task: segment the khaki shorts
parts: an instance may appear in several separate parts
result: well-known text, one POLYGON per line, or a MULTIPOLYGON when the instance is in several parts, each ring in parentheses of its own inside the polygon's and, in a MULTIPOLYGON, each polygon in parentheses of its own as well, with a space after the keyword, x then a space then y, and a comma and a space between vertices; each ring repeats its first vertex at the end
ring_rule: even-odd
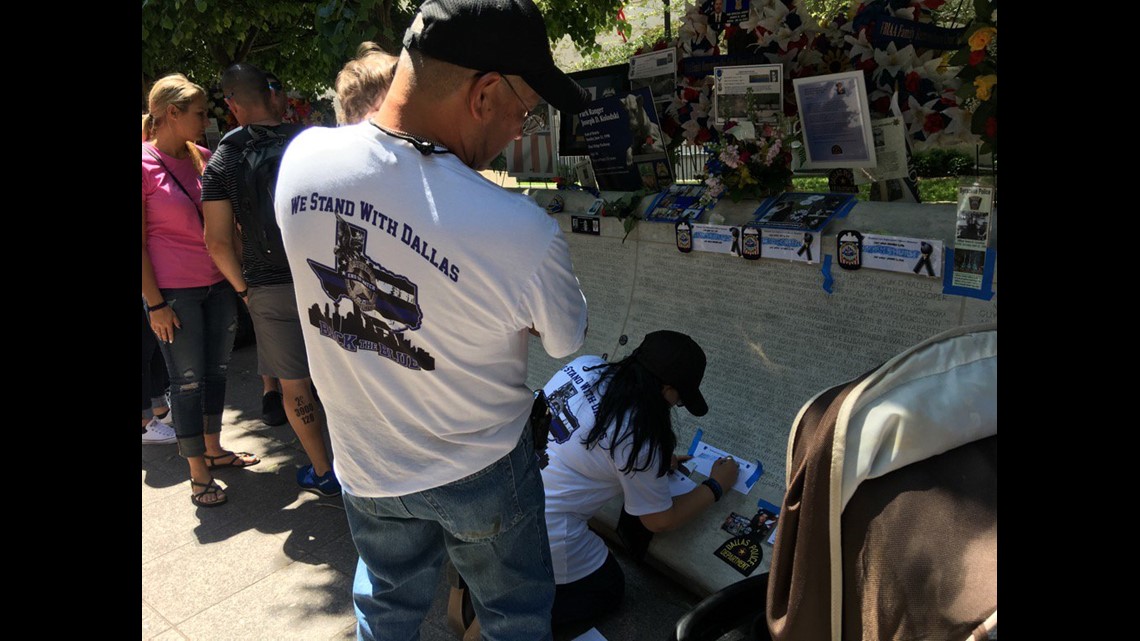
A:
POLYGON ((248 306, 256 338, 259 374, 287 380, 304 379, 310 377, 300 318, 298 312, 294 288, 291 283, 282 285, 252 286, 248 292, 248 306))

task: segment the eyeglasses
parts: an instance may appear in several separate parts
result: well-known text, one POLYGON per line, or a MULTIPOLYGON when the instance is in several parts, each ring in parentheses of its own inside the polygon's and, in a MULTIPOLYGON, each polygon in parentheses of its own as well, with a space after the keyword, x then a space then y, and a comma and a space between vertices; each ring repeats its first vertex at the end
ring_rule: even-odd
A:
POLYGON ((505 75, 501 74, 500 75, 512 92, 524 107, 525 112, 522 127, 522 135, 531 135, 540 131, 546 128, 546 123, 540 114, 526 108, 526 104, 505 75))
POLYGON ((271 90, 280 92, 284 88, 280 81, 268 80, 268 86, 271 90))

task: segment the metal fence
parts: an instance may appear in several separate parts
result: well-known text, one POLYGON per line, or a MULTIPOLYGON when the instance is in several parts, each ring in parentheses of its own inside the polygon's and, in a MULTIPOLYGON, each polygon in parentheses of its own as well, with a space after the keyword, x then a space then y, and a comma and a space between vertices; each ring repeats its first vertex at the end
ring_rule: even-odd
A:
MULTIPOLYGON (((685 144, 681 144, 672 156, 675 182, 695 182, 699 180, 698 176, 704 173, 705 164, 708 154, 703 147, 685 144)), ((559 166, 558 175, 574 177, 575 182, 579 180, 575 169, 582 163, 589 160, 589 156, 560 156, 558 162, 559 166)))

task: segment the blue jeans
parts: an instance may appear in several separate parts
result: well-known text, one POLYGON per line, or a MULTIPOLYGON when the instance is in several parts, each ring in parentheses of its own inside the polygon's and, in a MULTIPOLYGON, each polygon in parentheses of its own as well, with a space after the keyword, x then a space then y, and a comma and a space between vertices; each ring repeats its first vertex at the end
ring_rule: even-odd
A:
POLYGON ((178 317, 181 327, 176 327, 172 343, 159 342, 169 375, 174 426, 180 453, 185 458, 203 455, 205 451, 203 433, 220 433, 225 397, 226 371, 232 350, 237 326, 236 296, 231 285, 225 279, 211 286, 190 288, 161 289, 164 298, 178 317))
POLYGON ((528 425, 514 450, 483 470, 447 485, 400 497, 368 498, 344 494, 344 502, 353 539, 360 556, 353 591, 359 638, 389 641, 416 641, 419 637, 419 628, 430 607, 439 581, 439 572, 445 553, 469 586, 484 640, 495 641, 542 641, 551 639, 550 618, 555 589, 544 514, 544 493, 528 425))

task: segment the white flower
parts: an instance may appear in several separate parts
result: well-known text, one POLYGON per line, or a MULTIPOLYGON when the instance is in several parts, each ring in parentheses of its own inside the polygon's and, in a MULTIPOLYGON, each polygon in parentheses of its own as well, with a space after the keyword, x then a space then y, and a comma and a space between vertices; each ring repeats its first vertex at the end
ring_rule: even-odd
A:
POLYGON ((913 45, 908 45, 899 51, 894 42, 890 42, 885 50, 875 50, 873 55, 878 66, 890 76, 894 77, 903 69, 909 70, 917 61, 913 45))
POLYGON ((823 56, 819 51, 813 48, 806 48, 799 51, 799 56, 795 59, 796 69, 804 68, 805 67, 809 68, 817 66, 823 63, 823 56))
POLYGON ((909 109, 904 112, 904 119, 907 124, 907 130, 913 139, 914 134, 923 132, 925 121, 928 116, 938 112, 932 108, 938 103, 938 99, 931 100, 924 104, 920 104, 913 96, 908 96, 907 101, 909 109))
POLYGON ((700 126, 697 121, 695 116, 681 124, 684 139, 691 144, 696 144, 695 139, 700 130, 700 126))
POLYGON ((915 20, 915 8, 913 6, 900 9, 893 12, 893 16, 895 17, 913 21, 915 20))
POLYGON ((845 36, 844 39, 850 46, 850 56, 853 61, 860 62, 875 56, 875 49, 869 42, 866 37, 866 31, 861 31, 857 37, 853 36, 845 36))

